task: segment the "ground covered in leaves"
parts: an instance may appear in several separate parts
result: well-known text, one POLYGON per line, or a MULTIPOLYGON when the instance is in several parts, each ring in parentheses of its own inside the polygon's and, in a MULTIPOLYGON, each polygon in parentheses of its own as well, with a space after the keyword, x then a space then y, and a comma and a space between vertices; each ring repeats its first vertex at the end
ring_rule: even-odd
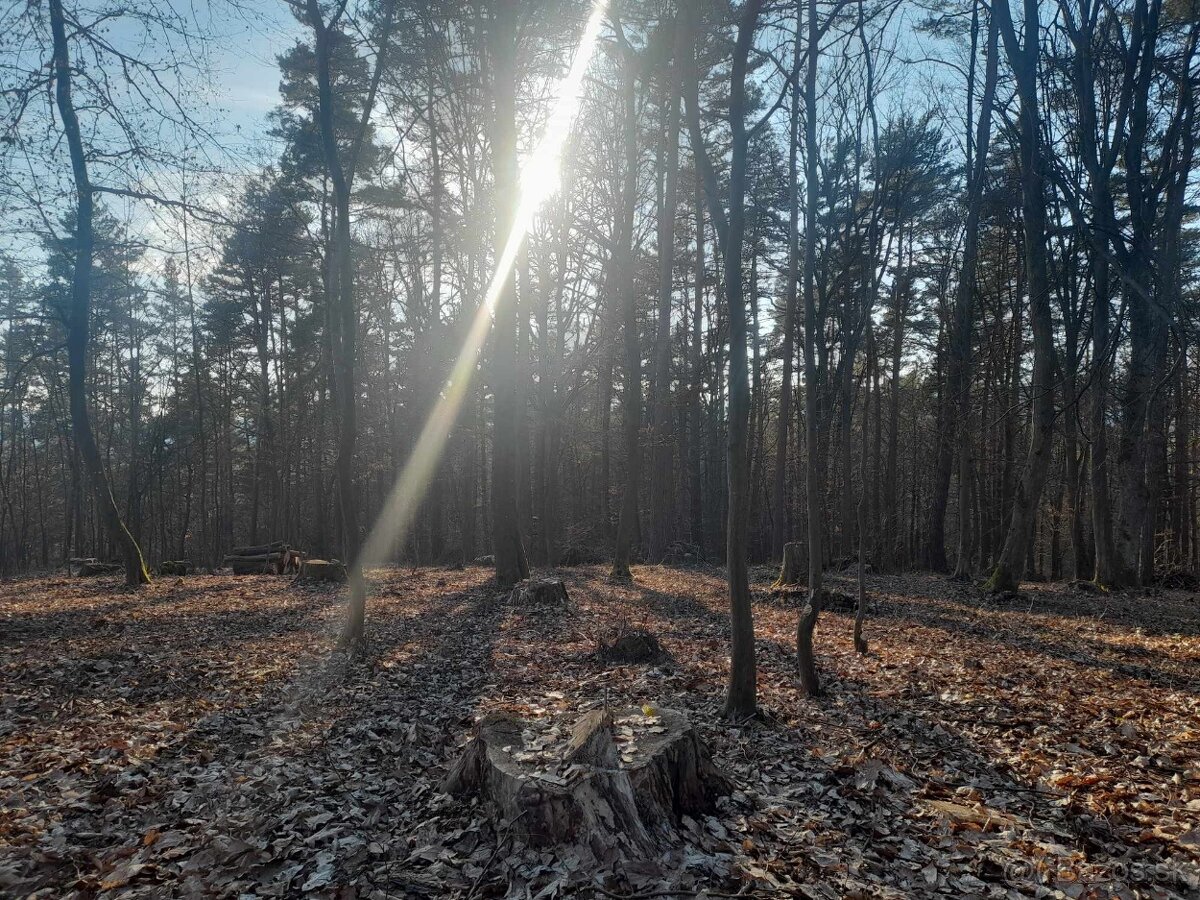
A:
POLYGON ((266 576, 165 578, 134 594, 105 579, 48 578, 0 584, 0 896, 585 897, 713 896, 888 897, 1196 897, 1200 890, 1200 600, 1187 594, 1092 596, 1044 585, 1002 605, 933 576, 870 577, 869 656, 853 653, 848 614, 823 613, 816 642, 827 694, 814 702, 799 697, 792 661, 796 601, 767 592, 773 572, 755 571, 761 719, 732 725, 719 719, 729 644, 724 586, 720 570, 641 567, 630 585, 610 585, 599 567, 562 571, 572 601, 566 610, 516 608, 489 586, 487 569, 374 572, 365 651, 352 658, 333 650, 344 602, 336 590, 266 576), (451 799, 437 789, 479 716, 498 708, 561 722, 604 704, 685 709, 738 789, 709 816, 683 819, 678 844, 658 859, 591 859, 577 848, 525 850, 479 806, 451 799), (650 664, 617 666, 595 651, 622 624, 656 634, 668 656, 650 664))

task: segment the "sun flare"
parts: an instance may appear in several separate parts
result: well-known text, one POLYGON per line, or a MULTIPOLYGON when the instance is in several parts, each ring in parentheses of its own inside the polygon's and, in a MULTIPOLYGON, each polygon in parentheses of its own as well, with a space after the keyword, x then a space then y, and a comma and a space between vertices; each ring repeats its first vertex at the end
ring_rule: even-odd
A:
POLYGON ((570 68, 559 89, 557 99, 539 143, 522 168, 519 199, 508 234, 484 296, 440 398, 425 423, 411 455, 393 487, 362 548, 359 562, 363 567, 385 563, 406 536, 446 444, 475 371, 477 358, 491 328, 492 314, 538 208, 559 190, 563 147, 579 109, 583 79, 597 43, 607 5, 605 0, 595 0, 570 68))

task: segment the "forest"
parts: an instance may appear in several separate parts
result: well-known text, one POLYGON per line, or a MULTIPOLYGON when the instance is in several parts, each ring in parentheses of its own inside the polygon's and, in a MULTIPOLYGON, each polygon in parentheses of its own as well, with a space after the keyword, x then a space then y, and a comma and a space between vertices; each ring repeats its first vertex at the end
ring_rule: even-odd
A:
POLYGON ((0 13, 0 895, 24 897, 1172 897, 1200 895, 1200 165, 1200 0, 12 0, 0 13))

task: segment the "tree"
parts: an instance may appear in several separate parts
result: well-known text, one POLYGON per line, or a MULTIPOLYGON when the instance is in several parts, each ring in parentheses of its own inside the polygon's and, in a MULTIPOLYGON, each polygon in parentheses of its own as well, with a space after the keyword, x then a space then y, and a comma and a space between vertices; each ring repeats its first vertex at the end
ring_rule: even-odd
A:
POLYGON ((967 184, 962 257, 957 285, 949 340, 950 360, 946 391, 950 414, 944 418, 939 438, 930 524, 925 555, 928 566, 936 570, 945 569, 945 516, 952 466, 958 460, 958 509, 959 533, 954 578, 963 579, 969 577, 969 567, 966 524, 969 516, 970 436, 965 426, 970 410, 969 390, 973 360, 972 332, 975 316, 976 273, 978 259, 981 201, 990 145, 991 126, 998 73, 998 30, 995 15, 988 15, 985 49, 985 70, 977 124, 969 120, 974 100, 975 47, 978 33, 979 3, 972 3, 971 65, 967 88, 967 184), (970 130, 973 123, 976 127, 973 139, 970 130))
POLYGON ((126 585, 133 587, 149 582, 149 575, 138 543, 124 521, 117 506, 92 426, 87 399, 87 377, 91 312, 91 285, 93 252, 94 190, 88 168, 88 158, 72 94, 73 73, 66 29, 66 21, 61 0, 49 0, 49 13, 53 45, 55 97, 68 147, 75 190, 74 259, 70 304, 66 315, 70 410, 74 439, 88 473, 100 512, 113 543, 121 549, 124 557, 126 585))
MULTIPOLYGON (((504 285, 495 303, 492 357, 492 384, 494 399, 492 478, 492 531, 497 585, 508 587, 530 575, 521 532, 517 485, 517 440, 516 419, 519 407, 516 369, 517 291, 515 271, 504 275, 504 285)), ((495 203, 495 259, 499 259, 517 208, 516 107, 517 5, 514 0, 493 0, 491 7, 490 36, 493 76, 493 110, 492 161, 495 203)))
POLYGON ((619 215, 609 273, 610 281, 615 287, 611 301, 620 304, 622 315, 622 331, 625 354, 624 363, 623 427, 626 453, 625 481, 619 514, 611 578, 629 579, 634 533, 637 526, 642 448, 641 444, 642 390, 641 353, 634 276, 635 259, 634 228, 637 199, 637 179, 639 162, 636 81, 638 59, 627 38, 618 13, 613 12, 612 23, 621 58, 621 97, 624 164, 619 215))
POLYGON ((395 4, 389 0, 383 4, 374 67, 355 131, 349 136, 348 147, 336 128, 332 65, 334 36, 348 5, 343 1, 327 19, 318 0, 306 0, 303 17, 313 32, 318 101, 317 115, 324 166, 333 190, 333 226, 327 278, 333 358, 335 397, 339 418, 337 473, 343 552, 347 562, 350 588, 348 616, 340 641, 344 645, 357 644, 363 637, 366 606, 365 586, 359 558, 358 507, 355 480, 355 448, 357 440, 358 385, 355 370, 359 322, 355 290, 354 260, 351 243, 351 198, 359 154, 366 139, 379 83, 387 60, 395 4))
POLYGON ((1039 21, 1037 0, 1024 0, 1025 30, 1023 41, 1017 37, 1007 0, 997 0, 992 9, 1015 77, 1020 105, 1019 136, 1022 177, 1022 212, 1025 240, 1025 258, 1034 356, 1031 386, 1031 442, 1013 504, 1012 516, 1003 549, 988 583, 990 591, 1015 591, 1023 575, 1037 510, 1048 473, 1055 415, 1054 352, 1046 237, 1045 167, 1038 99, 1039 21))

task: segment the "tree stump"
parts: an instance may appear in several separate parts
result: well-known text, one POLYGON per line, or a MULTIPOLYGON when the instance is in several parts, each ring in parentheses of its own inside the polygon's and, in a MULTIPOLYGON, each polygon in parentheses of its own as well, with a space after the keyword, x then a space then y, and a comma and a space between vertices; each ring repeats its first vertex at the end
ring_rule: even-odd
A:
POLYGON ((807 561, 805 557, 805 547, 799 542, 789 542, 784 545, 783 561, 780 574, 771 589, 778 591, 788 591, 805 588, 807 579, 807 561))
POLYGON ((825 590, 821 606, 825 610, 829 610, 848 613, 854 613, 857 609, 857 599, 850 595, 839 591, 825 590))
POLYGON ((169 561, 163 561, 159 566, 159 574, 162 576, 183 576, 190 575, 192 571, 192 564, 190 560, 173 560, 169 561))
POLYGON ((347 581, 347 575, 345 567, 339 560, 308 559, 300 563, 299 578, 308 580, 340 583, 347 581))
POLYGON ((558 579, 527 579, 514 586, 508 600, 512 605, 567 608, 569 602, 567 592, 563 581, 558 579))
POLYGON ((489 803, 496 818, 520 840, 535 847, 575 842, 589 846, 599 856, 608 848, 619 847, 638 855, 652 854, 661 843, 669 842, 682 815, 709 812, 716 797, 731 790, 729 782, 713 765, 702 742, 684 714, 673 710, 632 709, 615 714, 602 710, 591 711, 576 722, 565 742, 557 739, 557 729, 543 722, 524 721, 506 713, 491 714, 477 725, 475 735, 442 783, 442 790, 457 797, 477 796, 489 803))
POLYGON ((658 562, 663 565, 674 566, 682 566, 695 565, 703 561, 703 552, 699 546, 680 541, 676 541, 668 545, 662 559, 658 562))
POLYGON ((665 659, 667 655, 654 635, 644 628, 621 628, 614 633, 609 641, 601 641, 596 657, 605 662, 629 664, 652 663, 665 659))

